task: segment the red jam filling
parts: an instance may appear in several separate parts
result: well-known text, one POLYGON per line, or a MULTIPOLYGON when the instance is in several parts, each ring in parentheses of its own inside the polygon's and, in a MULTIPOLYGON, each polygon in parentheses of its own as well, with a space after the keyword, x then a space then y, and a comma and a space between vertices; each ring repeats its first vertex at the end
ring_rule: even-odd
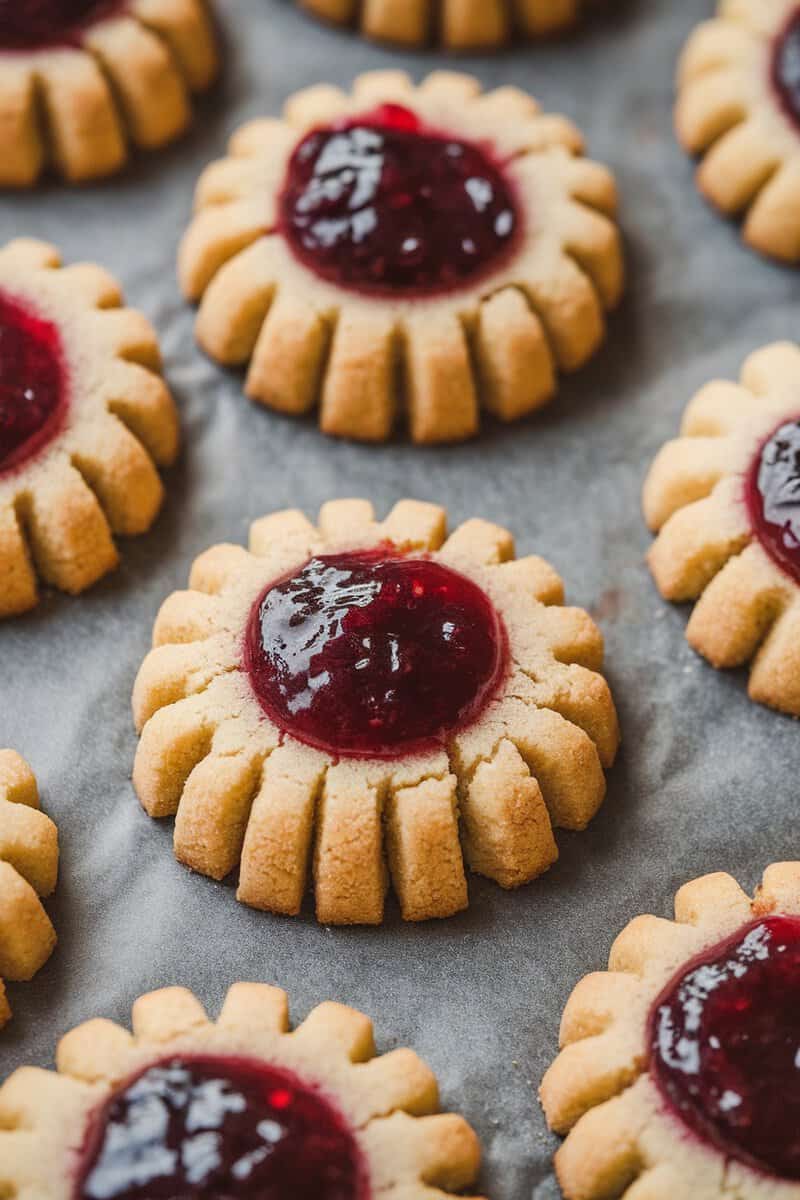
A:
POLYGON ((37 453, 60 430, 66 411, 66 389, 60 335, 55 325, 38 317, 24 306, 0 294, 0 473, 14 468, 37 453))
POLYGON ((107 16, 124 7, 125 0, 0 0, 0 49, 33 49, 46 46, 79 44, 86 25, 107 16))
POLYGON ((776 39, 774 45, 771 70, 773 86, 785 113, 796 125, 800 126, 800 8, 798 8, 789 19, 776 39))
POLYGON ((292 575, 270 586, 253 608, 246 636, 245 661, 254 690, 266 714, 286 733, 337 756, 395 757, 430 746, 477 717, 505 675, 508 653, 504 626, 486 594, 467 578, 430 559, 404 557, 384 550, 316 557, 292 575))
POLYGON ((650 1018, 651 1073, 671 1107, 692 1131, 724 1154, 772 1176, 800 1181, 800 917, 773 916, 750 925, 700 957, 669 986, 656 1003, 650 1018))
POLYGON ((369 1189, 359 1150, 343 1118, 317 1093, 286 1072, 244 1059, 196 1058, 171 1060, 151 1067, 110 1098, 92 1125, 73 1200, 230 1200, 248 1196, 256 1200, 369 1200, 369 1189))
POLYGON ((353 120, 310 132, 293 153, 280 202, 280 227, 297 257, 314 272, 343 287, 373 293, 429 294, 459 288, 499 265, 514 243, 520 222, 509 181, 488 148, 427 128, 414 113, 398 105, 386 104, 353 120))
POLYGON ((786 422, 776 430, 763 446, 753 464, 746 482, 746 498, 751 519, 756 536, 772 559, 799 584, 800 582, 800 418, 786 422))

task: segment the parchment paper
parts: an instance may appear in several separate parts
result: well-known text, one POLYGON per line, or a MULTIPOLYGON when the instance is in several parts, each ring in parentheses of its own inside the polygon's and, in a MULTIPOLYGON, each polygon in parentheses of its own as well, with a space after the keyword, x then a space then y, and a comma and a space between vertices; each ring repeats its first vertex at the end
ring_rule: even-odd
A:
POLYGON ((286 0, 221 0, 229 69, 221 86, 201 105, 192 135, 171 150, 147 157, 116 181, 72 191, 55 185, 30 195, 0 198, 0 242, 21 233, 55 241, 68 261, 95 259, 121 277, 130 303, 144 310, 160 330, 168 378, 181 407, 186 450, 168 479, 167 505, 153 533, 126 544, 120 571, 78 600, 50 594, 34 614, 0 627, 0 746, 14 746, 31 761, 62 838, 62 876, 51 910, 61 939, 56 955, 32 984, 11 989, 16 1018, 0 1038, 0 1078, 24 1063, 50 1065, 59 1035, 96 1014, 127 1022, 132 1001, 148 989, 177 982, 192 987, 215 1015, 228 985, 240 979, 273 981, 288 989, 296 1019, 327 997, 354 1005, 374 1017, 381 1050, 407 1043, 429 1061, 440 1078, 444 1106, 463 1112, 480 1133, 486 1154, 481 1186, 495 1200, 553 1200, 552 1149, 534 1091, 555 1050, 560 1012, 578 977, 602 966, 614 934, 640 910, 668 915, 674 889, 699 873, 726 868, 751 888, 768 862, 800 854, 797 826, 798 727, 748 701, 743 674, 719 674, 695 657, 683 640, 686 613, 659 600, 642 560, 650 539, 640 517, 639 491, 646 468, 695 389, 714 375, 733 376, 748 351, 772 339, 797 336, 798 276, 747 253, 730 227, 703 206, 671 131, 672 78, 677 52, 695 22, 712 14, 713 0, 642 0, 616 6, 572 41, 457 60, 489 85, 516 83, 579 123, 593 155, 617 171, 631 283, 605 349, 587 371, 564 382, 559 401, 537 418, 506 428, 487 426, 475 443, 456 448, 362 447, 325 439, 314 425, 256 410, 241 396, 241 379, 207 362, 193 344, 191 311, 180 299, 173 268, 177 240, 188 218, 194 181, 206 162, 222 153, 227 135, 248 116, 276 113, 292 90, 325 79, 346 84, 363 69, 396 65, 420 75, 440 64, 440 55, 392 53, 311 23, 286 0), (564 573, 570 601, 591 607, 606 634, 608 673, 620 711, 625 740, 603 811, 585 834, 560 836, 561 860, 544 878, 514 895, 472 877, 470 911, 445 923, 403 926, 393 905, 383 929, 319 929, 309 910, 298 920, 277 919, 236 905, 232 887, 190 875, 172 859, 170 823, 156 825, 142 813, 129 782, 135 745, 128 700, 159 604, 172 589, 185 586, 192 557, 218 540, 243 541, 250 519, 290 504, 314 513, 324 500, 341 495, 370 496, 381 513, 403 495, 445 502, 453 523, 476 514, 514 529, 520 553, 539 552, 564 573))

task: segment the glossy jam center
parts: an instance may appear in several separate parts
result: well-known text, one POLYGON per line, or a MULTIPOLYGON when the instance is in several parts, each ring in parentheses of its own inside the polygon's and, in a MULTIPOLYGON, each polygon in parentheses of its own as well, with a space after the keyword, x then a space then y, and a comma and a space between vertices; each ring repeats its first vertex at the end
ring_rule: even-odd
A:
POLYGON ((699 1136, 713 1144, 724 1154, 778 1177, 800 1180, 800 917, 773 916, 748 926, 726 942, 710 950, 670 985, 655 1004, 651 1018, 651 1071, 663 1095, 682 1120, 699 1136))
POLYGON ((800 127, 800 7, 788 21, 775 41, 772 62, 772 81, 784 112, 800 127))
POLYGON ((746 486, 746 497, 752 523, 757 537, 769 555, 790 576, 800 583, 800 419, 783 423, 763 446, 751 467, 746 486))
POLYGON ((74 1200, 231 1200, 245 1196, 260 1200, 369 1200, 369 1190, 357 1145, 343 1120, 325 1100, 287 1073, 240 1059, 179 1058, 151 1067, 110 1099, 90 1132, 85 1165, 80 1169, 74 1200))
POLYGON ((18 465, 36 453, 59 431, 66 409, 66 394, 60 338, 57 328, 51 323, 40 318, 18 303, 0 294, 0 473, 18 465))
POLYGON ((0 48, 11 49, 22 49, 73 43, 80 40, 82 30, 89 22, 108 15, 124 7, 124 0, 0 0, 0 48))
POLYGON ((338 285, 366 292, 434 293, 457 288, 497 265, 512 245, 520 223, 509 184, 501 167, 482 146, 457 140, 423 126, 415 114, 398 105, 385 105, 353 121, 311 132, 300 144, 292 157, 281 199, 280 226, 296 255, 311 269, 338 285))
POLYGON ((476 717, 504 677, 508 652, 502 623, 485 593, 467 578, 432 560, 396 557, 384 550, 313 558, 300 571, 270 587, 254 607, 246 639, 245 658, 254 690, 268 716, 285 732, 337 755, 398 756, 437 740, 476 717))

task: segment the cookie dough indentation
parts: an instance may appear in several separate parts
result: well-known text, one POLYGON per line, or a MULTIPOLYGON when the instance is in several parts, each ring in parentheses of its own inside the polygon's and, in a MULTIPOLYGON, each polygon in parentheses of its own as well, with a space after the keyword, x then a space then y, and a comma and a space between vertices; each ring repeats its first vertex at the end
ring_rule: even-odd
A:
POLYGON ((413 111, 399 104, 384 104, 358 117, 310 132, 299 144, 291 158, 281 199, 281 229, 297 257, 314 271, 337 284, 364 292, 427 294, 453 290, 495 266, 512 247, 521 222, 509 182, 488 145, 478 145, 427 127, 413 111))
POLYGON ((747 500, 754 529, 759 540, 769 555, 796 583, 800 583, 800 419, 783 423, 767 441, 754 461, 748 480, 747 500))
POLYGON ((724 1154, 784 1179, 800 1179, 800 1147, 796 1135, 800 1113, 800 917, 775 915, 742 929, 730 939, 705 952, 673 981, 659 998, 651 1015, 651 1072, 673 1111, 701 1138, 712 1142, 724 1154))
POLYGON ((28 308, 0 291, 0 474, 31 457, 57 433, 63 421, 67 404, 66 389, 59 332, 54 324, 39 317, 28 308))
POLYGON ((94 1120, 85 1162, 80 1169, 76 1200, 152 1200, 153 1196, 179 1193, 183 1197, 250 1197, 263 1194, 291 1196, 296 1200, 369 1200, 362 1157, 348 1124, 325 1098, 289 1072, 250 1059, 182 1056, 153 1064, 110 1096, 94 1120))
POLYGON ((264 709, 277 726, 301 740, 337 755, 398 756, 440 741, 477 717, 498 687, 507 669, 507 641, 501 620, 486 594, 465 576, 429 559, 404 557, 389 547, 380 550, 315 557, 289 577, 269 587, 253 609, 247 635, 246 660, 252 685, 264 709))

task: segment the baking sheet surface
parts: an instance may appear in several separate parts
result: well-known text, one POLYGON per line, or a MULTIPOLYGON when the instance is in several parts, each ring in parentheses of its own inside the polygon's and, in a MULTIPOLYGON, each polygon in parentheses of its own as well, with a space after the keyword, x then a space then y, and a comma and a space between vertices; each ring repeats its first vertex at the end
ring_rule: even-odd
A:
POLYGON ((704 207, 671 132, 672 79, 677 51, 695 22, 712 14, 712 0, 631 0, 569 42, 457 60, 489 86, 510 82, 533 91, 548 109, 568 114, 586 132, 590 153, 618 173, 631 283, 605 349, 587 370, 565 382, 558 402, 535 419, 507 428, 487 427, 474 443, 457 448, 362 447, 326 440, 314 426, 255 409, 241 397, 241 380, 206 361, 192 344, 192 315, 179 296, 173 267, 177 240, 188 218, 194 181, 205 163, 223 152, 226 136, 247 117, 278 112, 288 93, 325 78, 345 85, 362 69, 397 65, 419 76, 439 65, 439 56, 389 52, 311 23, 286 0, 221 0, 228 41, 226 80, 201 106, 193 133, 175 148, 147 158, 114 182, 72 191, 53 185, 30 196, 0 197, 0 242, 24 233, 57 242, 67 262, 93 258, 120 276, 130 303, 144 310, 161 332, 167 375, 181 408, 186 450, 169 477, 167 505, 153 533, 127 544, 120 571, 78 600, 51 594, 34 614, 0 628, 0 746, 14 746, 33 763, 48 811, 61 827, 63 877, 51 911, 61 939, 56 955, 32 984, 10 990, 16 1017, 0 1039, 0 1078, 24 1063, 50 1065, 57 1036, 95 1014, 127 1022, 131 1003, 141 992, 174 982, 188 985, 215 1014, 230 982, 265 979, 288 989, 296 1019, 326 997, 352 1004, 373 1016, 381 1050, 408 1043, 430 1062, 440 1078, 444 1106, 462 1111, 479 1132, 486 1153, 481 1187, 495 1200, 551 1200, 559 1194, 550 1167, 553 1146, 535 1100, 535 1086, 554 1054, 561 1008, 578 977, 602 966, 614 934, 640 910, 667 915, 675 888, 698 873, 727 868, 752 888, 768 861, 797 856, 798 725, 748 703, 743 675, 716 673, 694 656, 683 639, 686 612, 660 602, 642 562, 649 541, 638 507, 643 473, 660 443, 676 433, 681 410, 695 389, 714 375, 733 376, 748 351, 772 339, 797 335, 798 276, 746 253, 736 232, 704 207), (149 821, 131 792, 130 771, 136 744, 128 707, 131 687, 162 598, 185 584, 192 557, 214 542, 244 540, 250 519, 291 504, 314 514, 322 501, 341 495, 368 496, 381 513, 404 495, 444 502, 454 523, 476 514, 512 528, 521 554, 536 551, 551 560, 567 580, 569 601, 591 608, 606 634, 608 673, 620 711, 625 742, 601 814, 584 835, 560 835, 561 860, 544 878, 515 895, 472 877, 470 911, 445 923, 404 927, 393 904, 381 929, 319 929, 310 912, 291 922, 237 906, 232 887, 191 876, 172 859, 170 826, 149 821))

